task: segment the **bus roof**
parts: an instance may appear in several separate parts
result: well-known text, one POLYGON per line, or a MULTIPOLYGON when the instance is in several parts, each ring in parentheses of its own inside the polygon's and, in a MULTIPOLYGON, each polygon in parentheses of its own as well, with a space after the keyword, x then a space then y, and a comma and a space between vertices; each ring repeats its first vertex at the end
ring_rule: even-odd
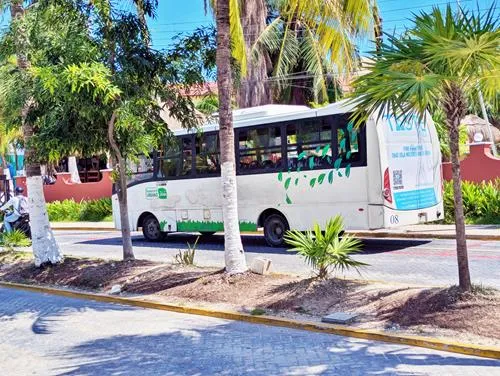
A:
MULTIPOLYGON (((308 118, 312 118, 322 116, 352 112, 354 108, 353 104, 348 104, 346 99, 320 108, 311 108, 306 106, 294 105, 278 105, 274 104, 234 110, 233 112, 234 128, 265 124, 308 118)), ((199 129, 205 132, 218 130, 218 123, 214 121, 210 123, 202 125, 199 129)), ((192 133, 196 133, 197 129, 182 129, 174 131, 174 135, 180 135, 192 133)))

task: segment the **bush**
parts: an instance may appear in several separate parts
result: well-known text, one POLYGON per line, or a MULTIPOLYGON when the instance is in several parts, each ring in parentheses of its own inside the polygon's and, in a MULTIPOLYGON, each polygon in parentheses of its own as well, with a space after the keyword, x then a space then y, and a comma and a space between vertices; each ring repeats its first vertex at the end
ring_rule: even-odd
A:
MULTIPOLYGON (((493 182, 483 183, 462 182, 462 189, 464 209, 464 214, 466 223, 495 224, 500 224, 500 177, 493 182)), ((454 213, 453 182, 445 182, 444 199, 445 223, 454 223, 455 219, 454 213)))
POLYGON ((47 204, 47 209, 50 221, 66 221, 70 222, 75 221, 99 221, 110 220, 112 215, 112 207, 110 198, 103 198, 103 199, 87 201, 76 202, 72 200, 57 201, 47 204))
POLYGON ((196 239, 195 243, 191 246, 191 245, 188 241, 187 244, 188 249, 185 251, 179 250, 179 252, 174 258, 174 263, 177 264, 185 266, 190 266, 194 265, 194 259, 199 239, 199 235, 196 239))
POLYGON ((0 237, 0 244, 7 250, 12 250, 16 247, 29 247, 31 244, 30 238, 29 240, 24 233, 16 229, 9 233, 2 233, 0 237))
POLYGON ((339 214, 327 223, 324 233, 316 222, 313 229, 305 233, 298 231, 288 231, 285 237, 285 242, 295 248, 288 250, 298 252, 314 268, 319 279, 323 279, 327 278, 331 271, 340 270, 346 270, 352 268, 358 269, 358 267, 367 266, 367 264, 354 260, 351 255, 361 251, 361 242, 350 235, 343 234, 344 228, 342 218, 339 214))

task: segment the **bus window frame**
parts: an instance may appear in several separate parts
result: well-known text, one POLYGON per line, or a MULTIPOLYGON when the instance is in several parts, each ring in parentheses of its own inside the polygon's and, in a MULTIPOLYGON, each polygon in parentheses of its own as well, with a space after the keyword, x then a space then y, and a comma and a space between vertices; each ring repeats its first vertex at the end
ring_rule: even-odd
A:
MULTIPOLYGON (((338 143, 337 129, 341 128, 345 128, 347 124, 343 127, 340 126, 342 120, 349 117, 351 113, 342 113, 316 117, 304 118, 279 122, 268 123, 234 128, 234 141, 236 164, 236 174, 239 176, 288 172, 288 160, 287 126, 291 124, 301 124, 306 121, 322 119, 326 119, 326 122, 330 127, 332 133, 330 146, 332 151, 332 166, 327 167, 319 166, 312 169, 308 169, 303 171, 312 171, 333 169, 333 162, 338 156, 338 151, 337 147, 338 143), (281 167, 269 169, 241 170, 239 162, 240 158, 239 139, 239 131, 246 131, 257 128, 268 128, 271 127, 280 127, 281 131, 281 167)), ((164 177, 159 176, 161 161, 165 157, 160 155, 159 151, 154 152, 154 165, 153 178, 132 183, 131 186, 153 181, 168 181, 189 179, 216 178, 221 176, 220 172, 208 174, 196 174, 196 134, 192 133, 176 136, 174 136, 181 139, 187 137, 191 138, 191 148, 192 158, 191 167, 191 174, 187 175, 164 177)), ((367 155, 366 126, 364 123, 359 129, 358 135, 359 155, 359 160, 353 161, 347 161, 343 160, 339 168, 344 168, 349 165, 353 168, 367 166, 367 155)), ((207 135, 214 134, 219 134, 219 130, 206 132, 207 135)), ((349 138, 346 145, 350 147, 350 142, 349 138)), ((220 152, 220 139, 219 141, 219 154, 220 152)))

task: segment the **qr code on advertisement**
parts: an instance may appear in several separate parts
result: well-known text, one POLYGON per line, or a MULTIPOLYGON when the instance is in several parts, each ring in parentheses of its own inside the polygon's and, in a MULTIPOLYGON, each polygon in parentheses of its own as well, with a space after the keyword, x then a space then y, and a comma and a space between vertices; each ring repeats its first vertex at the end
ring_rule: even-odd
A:
POLYGON ((403 185, 403 177, 402 170, 393 170, 393 184, 394 186, 398 186, 403 185))

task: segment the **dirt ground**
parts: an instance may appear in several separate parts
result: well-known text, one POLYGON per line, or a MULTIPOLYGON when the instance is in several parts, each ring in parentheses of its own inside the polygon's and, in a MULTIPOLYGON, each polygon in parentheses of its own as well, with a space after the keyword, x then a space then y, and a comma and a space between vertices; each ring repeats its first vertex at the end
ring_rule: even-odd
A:
POLYGON ((323 281, 279 274, 265 276, 249 273, 229 277, 218 269, 189 267, 138 260, 128 262, 73 258, 69 257, 60 265, 35 268, 31 260, 31 255, 18 252, 0 252, 0 280, 14 282, 38 284, 102 292, 108 292, 113 285, 120 284, 124 295, 131 295, 162 302, 238 311, 254 314, 267 314, 318 322, 324 314, 338 311, 359 313, 359 319, 351 326, 450 339, 462 342, 500 346, 500 291, 479 287, 473 295, 461 295, 456 287, 444 288, 423 288, 398 285, 336 279, 323 281))

